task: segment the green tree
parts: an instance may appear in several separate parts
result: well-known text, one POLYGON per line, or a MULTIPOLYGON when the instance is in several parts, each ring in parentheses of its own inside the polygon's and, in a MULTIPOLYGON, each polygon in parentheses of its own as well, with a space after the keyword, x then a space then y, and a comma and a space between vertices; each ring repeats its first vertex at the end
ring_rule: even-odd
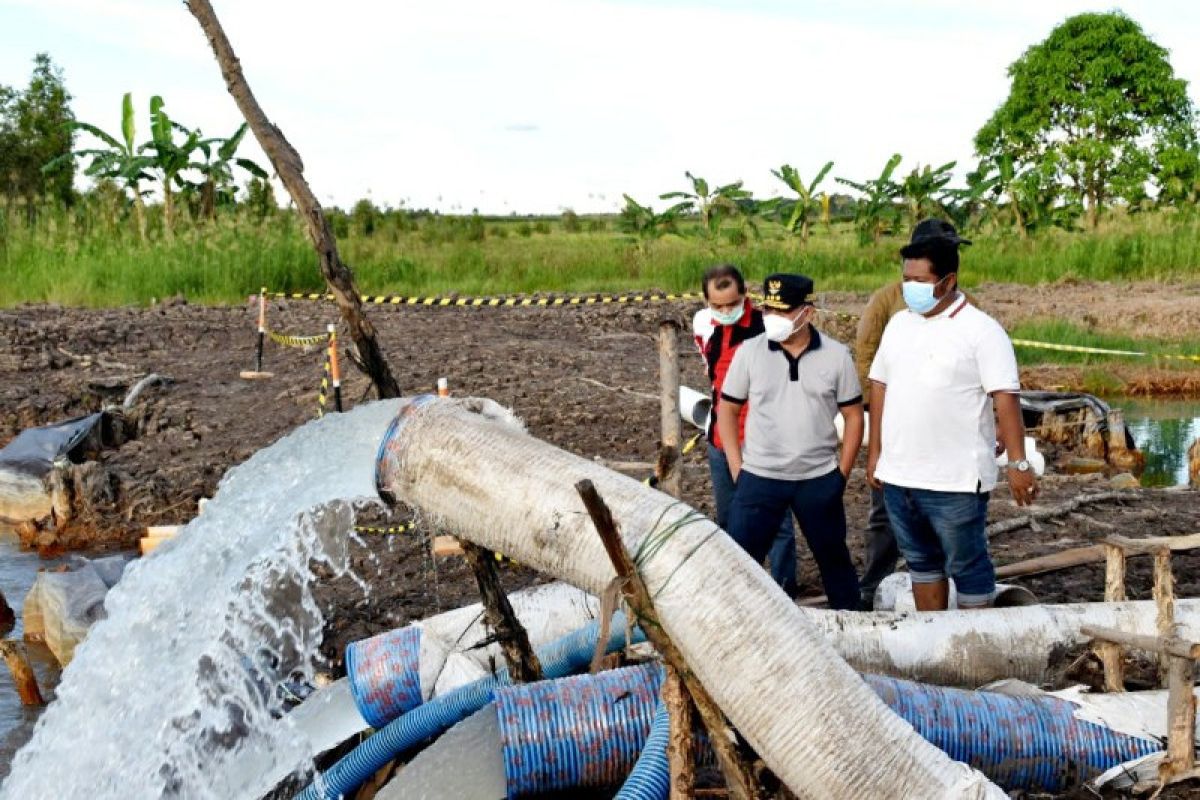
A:
POLYGON ((168 239, 173 237, 174 213, 175 190, 188 186, 182 176, 183 171, 195 166, 190 159, 201 143, 200 132, 190 130, 171 120, 165 110, 162 96, 155 95, 150 99, 151 139, 139 148, 139 153, 153 153, 151 167, 158 171, 163 195, 163 206, 164 236, 168 239), (183 141, 176 140, 176 132, 182 134, 183 141))
POLYGON ((932 216, 944 215, 948 212, 939 198, 952 179, 952 171, 957 162, 951 161, 936 168, 926 165, 922 168, 919 164, 899 182, 899 195, 903 200, 907 209, 909 226, 913 227, 922 219, 932 216))
POLYGON ((805 184, 796 168, 785 163, 777 170, 771 171, 774 176, 794 191, 797 197, 780 199, 775 206, 781 214, 785 226, 791 233, 800 235, 801 244, 806 244, 809 238, 811 219, 819 213, 828 225, 828 199, 824 194, 818 195, 815 191, 833 167, 834 161, 829 161, 821 169, 811 183, 805 184))
POLYGON ((71 96, 65 86, 61 69, 57 68, 45 52, 34 57, 34 67, 28 86, 23 92, 0 86, 0 186, 10 205, 17 199, 24 200, 28 216, 32 219, 40 200, 49 200, 66 205, 73 203, 74 162, 60 157, 70 153, 74 135, 70 105, 71 96))
POLYGON ((1010 95, 975 136, 977 154, 994 159, 1009 155, 1020 172, 1036 167, 1043 178, 1049 163, 1057 168, 1056 180, 1065 182, 1073 200, 1085 208, 1090 228, 1096 229, 1102 210, 1116 198, 1135 203, 1142 200, 1155 166, 1152 154, 1168 140, 1194 140, 1193 109, 1185 81, 1176 77, 1167 57, 1167 51, 1148 38, 1137 23, 1120 12, 1079 14, 1064 21, 1043 41, 1029 48, 1007 71, 1011 79, 1010 95))
POLYGON ((147 237, 145 209, 141 181, 153 179, 149 171, 154 165, 154 159, 138 152, 135 143, 135 120, 131 93, 126 93, 122 98, 121 136, 119 140, 96 126, 86 122, 72 121, 70 127, 90 134, 102 143, 104 147, 86 148, 65 154, 47 164, 45 169, 54 169, 56 161, 82 158, 90 160, 83 170, 85 175, 97 180, 108 179, 115 180, 131 192, 139 236, 144 242, 147 237))
POLYGON ((902 158, 898 152, 890 158, 877 178, 859 182, 839 177, 835 180, 860 192, 862 196, 855 205, 854 220, 860 243, 864 245, 877 242, 883 234, 892 231, 899 223, 900 214, 896 201, 901 192, 901 187, 891 178, 902 158))
POLYGON ((668 233, 676 233, 679 216, 692 208, 692 203, 686 202, 678 203, 661 212, 655 212, 651 206, 643 206, 626 194, 624 198, 626 203, 619 216, 618 223, 619 230, 632 235, 635 239, 639 251, 644 253, 652 243, 668 233))
POLYGON ((272 185, 268 179, 254 177, 250 179, 246 186, 246 195, 243 205, 251 214, 254 218, 260 221, 273 215, 278 207, 272 185))
POLYGON ((236 191, 233 172, 235 165, 251 175, 252 179, 266 180, 268 173, 253 160, 235 155, 247 131, 247 123, 242 123, 231 137, 225 138, 201 139, 196 145, 195 150, 203 155, 203 161, 194 161, 189 165, 203 176, 198 188, 200 197, 200 216, 205 219, 215 219, 217 206, 233 206, 236 191))
POLYGON ((662 200, 678 199, 683 201, 675 207, 680 209, 679 214, 695 212, 699 218, 701 231, 709 240, 714 240, 718 237, 722 224, 730 218, 741 217, 749 220, 753 228, 753 211, 754 205, 741 202, 752 198, 750 192, 742 188, 743 182, 739 181, 714 188, 704 179, 685 171, 685 175, 692 184, 692 190, 670 192, 660 195, 662 200))

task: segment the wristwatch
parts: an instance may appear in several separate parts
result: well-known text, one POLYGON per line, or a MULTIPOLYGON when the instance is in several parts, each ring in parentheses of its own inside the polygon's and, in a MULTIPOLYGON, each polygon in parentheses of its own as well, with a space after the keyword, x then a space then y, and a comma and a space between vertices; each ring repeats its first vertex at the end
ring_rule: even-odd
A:
POLYGON ((1006 464, 1006 467, 1010 469, 1015 469, 1019 472, 1028 472, 1031 467, 1030 462, 1026 459, 1022 459, 1017 461, 1011 461, 1006 464))

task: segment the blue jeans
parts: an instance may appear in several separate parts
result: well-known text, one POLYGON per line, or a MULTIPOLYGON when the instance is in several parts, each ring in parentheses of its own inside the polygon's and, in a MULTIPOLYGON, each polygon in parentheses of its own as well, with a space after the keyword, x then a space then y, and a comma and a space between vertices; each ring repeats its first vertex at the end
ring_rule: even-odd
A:
MULTIPOLYGON (((772 576, 788 595, 793 597, 798 593, 797 572, 797 552, 794 528, 791 513, 785 513, 767 554, 772 576)), ((722 529, 728 531, 728 518, 735 487, 724 451, 708 443, 708 458, 713 492, 716 509, 716 521, 722 529)))
POLYGON ((845 479, 837 468, 824 475, 806 480, 778 480, 758 476, 743 469, 739 476, 729 514, 727 533, 756 561, 761 562, 775 537, 781 521, 790 508, 795 515, 819 569, 827 597, 831 608, 857 610, 860 602, 859 582, 846 543, 846 521, 843 502, 845 479))
POLYGON ((889 518, 899 547, 907 563, 913 583, 934 583, 949 577, 954 580, 961 605, 981 605, 990 602, 995 590, 995 570, 989 554, 986 532, 988 493, 948 492, 908 488, 885 484, 884 493, 889 518))

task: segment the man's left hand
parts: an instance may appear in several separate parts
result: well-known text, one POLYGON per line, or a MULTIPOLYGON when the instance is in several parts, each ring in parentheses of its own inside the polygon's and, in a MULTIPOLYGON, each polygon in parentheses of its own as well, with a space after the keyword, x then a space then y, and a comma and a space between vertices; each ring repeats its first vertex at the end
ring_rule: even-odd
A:
POLYGON ((1032 469, 1023 472, 1009 467, 1007 471, 1009 485, 1013 498, 1018 506, 1031 505, 1035 500, 1039 491, 1034 473, 1032 469))

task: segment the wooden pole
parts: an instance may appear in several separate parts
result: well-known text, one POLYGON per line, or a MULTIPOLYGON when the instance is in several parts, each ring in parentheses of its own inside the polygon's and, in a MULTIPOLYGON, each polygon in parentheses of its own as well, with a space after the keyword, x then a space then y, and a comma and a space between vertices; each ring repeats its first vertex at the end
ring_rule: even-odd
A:
POLYGON ((659 325, 658 344, 660 383, 661 441, 657 472, 659 490, 678 498, 681 492, 681 479, 679 465, 682 434, 682 422, 679 411, 679 371, 677 341, 678 325, 672 321, 664 321, 659 325))
POLYGON ((1169 658, 1168 718, 1169 722, 1167 754, 1166 762, 1159 769, 1167 774, 1162 777, 1167 778, 1192 771, 1194 767, 1195 725, 1196 702, 1193 689, 1195 664, 1192 659, 1175 656, 1169 658))
POLYGON ((0 645, 0 650, 11 674, 22 705, 29 706, 39 706, 45 704, 38 685, 36 676, 31 667, 20 643, 12 640, 1 640, 0 645))
POLYGON ((468 541, 461 541, 463 552, 474 574, 481 595, 487 624, 494 631, 496 639, 501 646, 509 671, 513 683, 526 683, 541 680, 541 668, 540 663, 530 644, 527 633, 517 617, 500 583, 494 552, 468 541))
MULTIPOLYGON (((996 569, 996 577, 1002 579, 1044 573, 1102 561, 1106 559, 1105 546, 1100 544, 1066 549, 1059 552, 1024 560, 1001 566, 996 569)), ((1159 547, 1166 547, 1174 552, 1200 548, 1200 534, 1189 534, 1180 536, 1150 537, 1143 539, 1128 539, 1119 536, 1121 541, 1129 543, 1125 547, 1127 556, 1137 555, 1145 548, 1147 552, 1152 552, 1159 547)), ((1115 541, 1119 537, 1109 537, 1110 541, 1115 541)))
MULTIPOLYGON (((682 435, 682 423, 679 411, 679 387, 680 381, 677 342, 678 325, 671 321, 663 321, 659 328, 658 343, 660 386, 661 436, 660 454, 656 471, 660 490, 678 499, 681 495, 680 451, 682 435)), ((671 800, 687 800, 694 796, 695 780, 693 733, 694 719, 693 704, 679 672, 668 664, 663 687, 663 698, 669 714, 670 730, 668 749, 671 800)))
MULTIPOLYGON (((1157 629, 1160 636, 1170 637, 1175 635, 1174 607, 1174 586, 1171 557, 1171 551, 1165 547, 1161 547, 1154 553, 1154 576, 1153 595, 1157 609, 1157 629)), ((1160 686, 1169 687, 1169 677, 1172 658, 1166 655, 1160 655, 1160 686)))
POLYGON ((1200 488, 1200 438, 1197 438, 1191 445, 1187 451, 1189 467, 1189 485, 1194 488, 1200 488))
POLYGON ((363 368, 372 381, 380 398, 401 396, 400 388, 377 341, 376 330, 364 313, 361 298, 351 272, 340 258, 335 237, 319 203, 303 175, 304 166, 298 153, 285 137, 280 129, 270 121, 249 87, 236 54, 208 0, 186 0, 185 4, 196 19, 209 41, 229 91, 250 128, 294 202, 303 221, 308 238, 316 253, 322 274, 349 330, 363 368))
POLYGON ((760 795, 752 767, 735 746, 735 736, 721 711, 697 677, 692 673, 683 657, 660 624, 648 591, 624 545, 610 511, 589 479, 574 484, 594 524, 618 577, 627 602, 638 618, 643 631, 667 664, 679 673, 706 729, 725 778, 730 795, 735 800, 754 800, 760 795))
MULTIPOLYGON (((1105 543, 1106 565, 1105 602, 1121 602, 1125 600, 1125 551, 1120 545, 1105 543)), ((1109 641, 1098 643, 1097 651, 1103 665, 1105 692, 1124 692, 1124 674, 1122 650, 1119 644, 1109 641)))

